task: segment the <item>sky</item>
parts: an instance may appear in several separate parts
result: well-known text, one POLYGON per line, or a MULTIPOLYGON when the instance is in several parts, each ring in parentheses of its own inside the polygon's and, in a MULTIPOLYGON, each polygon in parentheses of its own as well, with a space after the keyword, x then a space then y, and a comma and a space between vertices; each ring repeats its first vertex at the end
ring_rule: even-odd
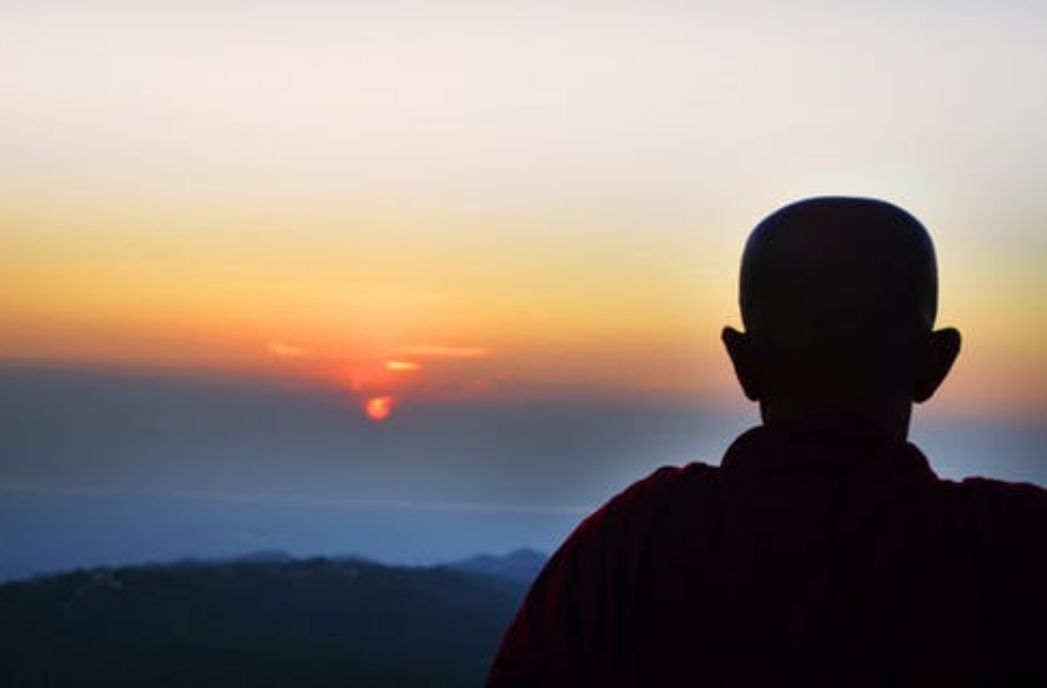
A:
MULTIPOLYGON (((939 396, 916 416, 935 428, 991 428, 978 437, 1027 436, 1047 424, 1047 10, 1039 2, 211 2, 7 1, 0 7, 0 366, 37 404, 8 417, 9 435, 21 437, 0 459, 0 500, 22 532, 41 511, 39 500, 60 499, 52 520, 53 550, 82 518, 86 494, 108 491, 143 500, 174 471, 198 492, 213 477, 197 453, 237 446, 221 487, 225 496, 292 494, 314 505, 333 498, 327 472, 296 483, 303 452, 384 455, 391 484, 362 483, 352 498, 400 502, 544 505, 541 476, 487 464, 492 447, 459 436, 489 436, 521 442, 519 427, 559 437, 551 427, 511 419, 557 417, 554 408, 575 424, 567 436, 586 437, 584 460, 607 451, 596 435, 620 412, 633 419, 627 426, 643 439, 617 454, 613 468, 583 470, 555 504, 585 511, 659 460, 679 461, 690 447, 716 458, 733 433, 754 419, 735 383, 717 337, 723 324, 737 325, 737 265, 747 232, 765 215, 795 198, 828 193, 875 196, 908 208, 930 230, 939 252, 940 323, 964 332, 964 352, 939 396), (348 435, 327 428, 312 449, 269 451, 256 485, 253 452, 279 444, 244 437, 233 419, 265 413, 228 389, 245 387, 287 405, 298 419, 317 399, 338 399, 348 435), (196 406, 171 402, 153 416, 124 413, 127 400, 176 394, 188 381, 225 399, 213 437, 189 422, 196 406), (110 399, 126 425, 86 407, 44 441, 32 433, 63 414, 60 389, 110 399), (467 444, 471 469, 490 476, 469 489, 434 476, 464 471, 447 457, 467 444), (163 444, 129 439, 163 419, 186 430, 163 444), (411 420, 444 417, 457 432, 431 437, 411 420), (694 428, 661 445, 666 418, 694 428), (437 441, 423 479, 403 479, 437 441), (71 465, 53 443, 87 448, 71 465)), ((941 447, 1019 452, 1017 475, 1037 479, 1044 445, 946 442, 957 435, 940 430, 941 447)), ((501 534, 548 548, 564 524, 540 537, 523 529, 501 534)), ((285 537, 284 547, 333 548, 321 537, 285 537)), ((408 559, 421 538, 395 553, 369 541, 352 546, 408 559)), ((992 464, 962 463, 947 469, 1013 474, 992 464)), ((204 545, 172 536, 171 552, 204 545)), ((366 459, 334 473, 351 481, 366 459)), ((469 546, 495 546, 497 529, 469 546)), ((138 512, 131 505, 113 507, 113 517, 138 512)), ((32 560, 32 541, 17 556, 32 560)))

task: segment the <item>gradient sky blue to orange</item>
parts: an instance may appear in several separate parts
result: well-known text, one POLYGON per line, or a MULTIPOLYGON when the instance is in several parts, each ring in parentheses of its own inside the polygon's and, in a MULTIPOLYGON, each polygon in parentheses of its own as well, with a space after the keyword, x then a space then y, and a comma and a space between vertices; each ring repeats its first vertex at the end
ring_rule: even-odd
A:
POLYGON ((826 2, 618 3, 219 2, 204 3, 59 2, 5 3, 0 22, 0 360, 195 370, 318 379, 358 397, 422 401, 616 395, 742 403, 717 339, 722 324, 736 324, 736 269, 744 237, 761 216, 798 197, 828 193, 871 195, 896 201, 926 222, 938 245, 942 288, 940 321, 965 331, 965 351, 937 406, 946 413, 1047 418, 1047 199, 1047 97, 1047 13, 1037 3, 884 3, 860 7, 826 2))

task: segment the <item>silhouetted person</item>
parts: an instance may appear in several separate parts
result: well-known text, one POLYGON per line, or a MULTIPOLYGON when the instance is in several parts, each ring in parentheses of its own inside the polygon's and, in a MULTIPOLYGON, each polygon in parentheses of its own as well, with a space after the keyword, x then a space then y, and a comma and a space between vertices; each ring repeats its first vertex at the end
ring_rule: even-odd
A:
POLYGON ((928 400, 943 380, 960 350, 960 334, 954 329, 933 330, 937 304, 936 262, 929 235, 913 217, 891 204, 867 199, 815 198, 785 207, 761 222, 749 239, 741 262, 740 301, 745 333, 726 327, 722 337, 746 396, 759 403, 763 424, 736 438, 718 468, 700 463, 661 469, 620 494, 585 520, 560 548, 537 579, 507 633, 489 676, 490 686, 704 686, 1047 686, 1047 492, 1036 487, 975 478, 958 483, 938 479, 919 450, 906 441, 912 403, 928 400))

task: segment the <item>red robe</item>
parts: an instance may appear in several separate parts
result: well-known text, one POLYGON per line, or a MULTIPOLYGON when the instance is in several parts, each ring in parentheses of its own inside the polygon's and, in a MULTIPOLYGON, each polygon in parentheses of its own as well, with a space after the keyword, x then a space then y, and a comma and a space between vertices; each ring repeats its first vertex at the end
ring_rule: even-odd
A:
POLYGON ((1035 486, 972 478, 959 483, 938 479, 916 446, 854 431, 827 433, 764 426, 746 432, 729 448, 719 468, 700 463, 661 469, 627 489, 582 522, 544 568, 507 631, 487 680, 490 687, 515 686, 1047 686, 1047 492, 1035 486))

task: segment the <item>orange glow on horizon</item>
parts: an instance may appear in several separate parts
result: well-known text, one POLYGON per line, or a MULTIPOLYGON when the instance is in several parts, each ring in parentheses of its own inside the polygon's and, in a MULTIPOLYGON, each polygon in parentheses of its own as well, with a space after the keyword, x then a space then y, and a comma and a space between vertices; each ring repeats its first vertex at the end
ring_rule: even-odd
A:
MULTIPOLYGON (((353 412, 369 398, 393 394, 399 402, 483 397, 492 400, 618 394, 639 397, 699 398, 734 404, 740 397, 716 334, 724 323, 737 323, 736 287, 737 253, 745 236, 715 236, 696 270, 683 243, 641 262, 630 262, 635 246, 612 233, 599 240, 599 266, 583 231, 564 221, 568 236, 554 244, 507 230, 488 244, 469 228, 481 224, 470 216, 448 229, 441 214, 430 218, 317 209, 297 214, 313 243, 283 237, 279 227, 295 225, 282 201, 265 207, 266 214, 210 208, 190 211, 159 205, 150 213, 119 205, 79 206, 58 210, 40 201, 40 207, 0 206, 5 227, 5 279, 0 288, 0 362, 34 361, 64 365, 98 365, 317 379, 349 393, 353 412), (405 237, 415 237, 426 252, 400 254, 361 235, 332 246, 317 239, 340 236, 332 226, 392 226, 405 237), (445 280, 463 254, 482 251, 483 269, 445 280), (553 260, 540 290, 532 289, 527 267, 543 256, 553 260), (261 243, 248 242, 242 226, 252 228, 261 243), (105 253, 120 246, 119 261, 105 253), (157 222, 157 232, 136 231, 157 222)), ((1027 316, 1043 289, 1032 250, 1026 249, 1004 280, 977 259, 975 247, 953 239, 960 247, 940 251, 943 276, 941 322, 961 327, 966 340, 958 365, 928 408, 971 415, 1042 418, 1047 407, 1043 323, 1027 316)), ((743 228, 744 217, 724 223, 743 228)))
POLYGON ((395 398, 389 395, 368 398, 365 403, 365 411, 368 418, 373 421, 378 422, 386 420, 390 415, 393 409, 395 402, 395 398))

